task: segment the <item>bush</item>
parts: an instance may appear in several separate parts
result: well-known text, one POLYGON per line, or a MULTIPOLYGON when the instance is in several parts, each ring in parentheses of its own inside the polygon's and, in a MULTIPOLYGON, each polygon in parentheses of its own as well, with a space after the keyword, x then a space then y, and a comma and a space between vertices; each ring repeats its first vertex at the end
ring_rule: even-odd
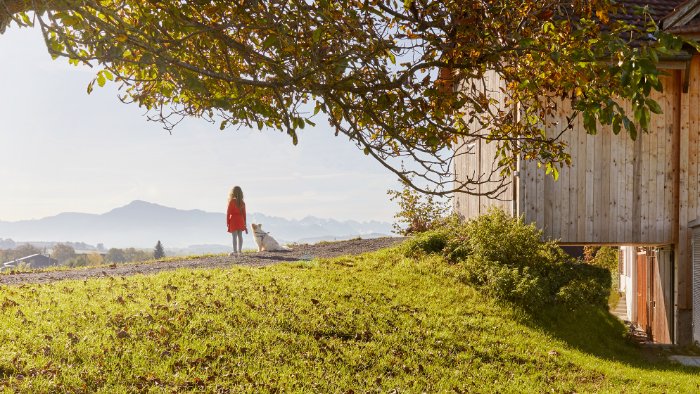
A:
POLYGON ((449 205, 448 201, 441 200, 434 195, 424 194, 417 191, 404 182, 402 191, 390 190, 387 191, 391 201, 397 201, 400 211, 393 217, 398 221, 392 225, 395 233, 403 235, 419 234, 438 227, 443 217, 449 210, 449 205))
POLYGON ((439 253, 443 251, 448 243, 450 236, 449 232, 445 229, 438 229, 429 231, 413 236, 411 239, 404 243, 404 253, 408 256, 413 257, 417 257, 423 254, 439 253))
POLYGON ((558 291, 556 295, 556 300, 561 304, 575 307, 587 304, 591 304, 598 307, 607 308, 607 300, 610 290, 610 277, 606 275, 602 275, 594 274, 594 277, 584 278, 573 278, 570 282, 563 285, 558 291))
POLYGON ((562 304, 573 309, 583 304, 605 306, 611 285, 610 274, 606 269, 583 263, 570 257, 554 242, 542 241, 542 233, 532 225, 525 225, 521 219, 513 218, 501 210, 495 210, 465 223, 459 223, 453 220, 446 220, 437 228, 417 236, 405 243, 407 254, 414 256, 418 253, 440 253, 450 262, 458 265, 460 278, 465 282, 473 285, 486 294, 500 300, 516 304, 531 312, 548 305, 562 304))
POLYGON ((585 247, 586 261, 591 264, 608 270, 611 280, 611 288, 610 295, 608 299, 608 304, 612 309, 617 305, 620 299, 618 274, 618 255, 619 249, 606 246, 601 247, 585 247))
POLYGON ((442 254, 448 261, 453 263, 464 260, 470 253, 469 244, 466 240, 466 229, 462 220, 457 215, 450 215, 437 220, 433 224, 433 229, 414 235, 402 244, 404 254, 409 257, 418 257, 424 254, 442 254))

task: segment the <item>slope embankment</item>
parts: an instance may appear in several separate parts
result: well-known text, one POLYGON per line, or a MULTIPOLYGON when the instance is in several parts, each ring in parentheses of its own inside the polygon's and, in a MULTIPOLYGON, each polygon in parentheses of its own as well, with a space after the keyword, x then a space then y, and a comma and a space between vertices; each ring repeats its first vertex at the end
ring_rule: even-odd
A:
POLYGON ((163 271, 174 270, 182 268, 224 268, 238 265, 243 266, 260 267, 282 262, 305 261, 321 258, 326 258, 344 255, 355 255, 388 247, 401 242, 404 238, 394 237, 371 239, 357 239, 334 242, 324 242, 313 244, 292 245, 290 251, 270 252, 247 252, 239 257, 217 255, 179 259, 175 258, 141 263, 132 263, 73 269, 67 269, 21 272, 0 275, 0 285, 15 285, 29 283, 48 283, 63 280, 137 275, 138 274, 153 274, 163 271))

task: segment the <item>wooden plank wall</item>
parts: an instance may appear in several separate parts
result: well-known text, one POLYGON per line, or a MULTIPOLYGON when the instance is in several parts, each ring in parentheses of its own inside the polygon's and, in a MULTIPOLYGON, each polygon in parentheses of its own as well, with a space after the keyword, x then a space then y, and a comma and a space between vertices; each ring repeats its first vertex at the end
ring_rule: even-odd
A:
MULTIPOLYGON (((505 188, 497 199, 489 198, 480 194, 488 193, 501 184, 497 162, 495 143, 489 143, 482 138, 471 141, 462 141, 462 145, 458 148, 454 162, 455 170, 455 185, 470 177, 476 179, 479 174, 486 176, 493 173, 494 182, 487 182, 477 186, 472 190, 473 194, 456 193, 453 198, 453 206, 455 211, 467 219, 476 217, 487 212, 488 208, 494 206, 502 209, 506 212, 513 214, 513 192, 512 177, 510 177, 511 184, 505 188)), ((497 100, 501 109, 506 108, 503 104, 504 98, 504 84, 500 77, 494 72, 488 72, 485 76, 484 81, 488 96, 497 100)), ((463 84, 463 89, 471 89, 471 82, 463 84)), ((477 89, 481 89, 480 83, 476 83, 477 89)))
POLYGON ((654 259, 652 267, 653 289, 652 310, 653 316, 651 329, 654 342, 668 344, 673 343, 673 301, 674 299, 672 290, 673 272, 673 264, 670 250, 658 250, 654 259))
MULTIPOLYGON (((572 165, 560 169, 559 181, 543 175, 544 170, 532 162, 521 162, 521 180, 518 206, 523 208, 518 213, 524 215, 526 221, 533 222, 544 231, 546 237, 560 240, 565 243, 673 244, 674 204, 673 194, 674 186, 673 132, 679 133, 675 114, 679 109, 674 98, 679 92, 679 74, 672 71, 663 77, 664 91, 653 95, 664 111, 663 115, 652 115, 649 133, 642 134, 633 142, 627 134, 614 135, 610 127, 600 127, 596 135, 587 134, 579 118, 572 129, 564 132, 563 139, 567 144, 572 157, 572 165)), ((548 133, 559 133, 565 126, 570 107, 565 103, 560 105, 553 119, 547 119, 548 133)))
MULTIPOLYGON (((517 183, 518 197, 516 214, 523 215, 527 221, 534 222, 545 231, 546 236, 570 243, 664 244, 687 243, 688 234, 687 223, 700 217, 698 198, 700 191, 700 66, 700 57, 696 56, 692 62, 688 94, 682 93, 683 72, 671 69, 662 79, 665 91, 653 94, 665 113, 652 116, 650 133, 642 134, 634 142, 625 134, 613 135, 609 127, 600 127, 597 135, 586 134, 580 117, 575 120, 574 127, 563 135, 572 156, 572 166, 560 169, 559 181, 555 181, 533 162, 521 162, 517 183), (679 164, 675 156, 680 155, 679 164)), ((495 168, 495 147, 482 140, 474 142, 471 154, 459 155, 455 161, 456 180, 460 180, 469 174, 484 173, 495 168)), ((454 200, 455 210, 467 218, 475 217, 485 212, 489 206, 498 206, 511 213, 513 206, 510 188, 497 200, 460 193, 456 194, 454 200)), ((492 72, 486 76, 487 89, 500 101, 503 97, 501 80, 492 72)), ((563 125, 569 108, 563 104, 556 115, 563 125)), ((485 185, 475 191, 483 193, 490 187, 485 185)), ((687 247, 677 252, 687 254, 687 247)), ((626 111, 630 112, 630 104, 625 104, 626 111)))
MULTIPOLYGON (((679 118, 681 127, 679 153, 679 179, 678 220, 676 249, 677 263, 677 304, 680 311, 692 309, 692 274, 691 231, 687 224, 700 218, 700 206, 699 202, 700 186, 700 112, 700 59, 697 54, 692 59, 687 93, 681 93, 679 102, 680 110, 679 118)), ((685 342, 684 338, 680 338, 679 342, 685 342)))

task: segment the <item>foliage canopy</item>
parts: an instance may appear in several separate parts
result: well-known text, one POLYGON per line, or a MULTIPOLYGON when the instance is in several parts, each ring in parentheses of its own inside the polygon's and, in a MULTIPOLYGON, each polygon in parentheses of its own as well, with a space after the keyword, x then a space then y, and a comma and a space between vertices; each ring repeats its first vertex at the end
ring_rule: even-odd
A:
POLYGON ((561 140, 544 132, 545 120, 562 97, 572 99, 574 112, 568 125, 558 125, 563 132, 580 113, 588 132, 595 133, 596 124, 612 125, 615 134, 624 128, 633 138, 648 126, 650 114, 661 110, 649 96, 652 89, 661 89, 656 66, 659 57, 680 49, 681 41, 661 32, 643 8, 632 25, 614 15, 631 13, 610 0, 508 0, 486 1, 440 0, 290 1, 36 0, 0 0, 0 30, 13 20, 21 26, 39 24, 51 55, 70 58, 70 62, 96 65, 99 69, 88 90, 112 80, 121 85, 121 100, 143 106, 170 130, 184 117, 200 117, 220 124, 221 129, 238 125, 284 130, 296 145, 299 130, 314 123, 314 115, 323 113, 337 135, 342 134, 406 182, 420 191, 445 194, 455 190, 477 194, 475 186, 486 181, 481 173, 453 185, 452 167, 459 145, 481 139, 498 145, 500 173, 511 171, 519 157, 540 162, 556 175, 556 168, 571 161, 561 140), (508 85, 501 103, 497 102, 482 83, 488 69, 499 73, 508 85), (615 99, 631 100, 633 113, 627 114, 615 99), (403 159, 416 164, 403 168, 403 159))

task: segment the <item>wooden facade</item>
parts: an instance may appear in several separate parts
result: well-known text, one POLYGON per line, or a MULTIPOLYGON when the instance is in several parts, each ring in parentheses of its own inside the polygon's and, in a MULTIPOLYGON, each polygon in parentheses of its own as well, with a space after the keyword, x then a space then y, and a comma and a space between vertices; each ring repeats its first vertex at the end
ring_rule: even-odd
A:
MULTIPOLYGON (((454 210, 466 218, 476 217, 494 205, 537 225, 548 239, 558 239, 563 244, 592 244, 670 246, 674 253, 673 269, 675 280, 676 323, 680 326, 678 342, 687 343, 690 336, 690 313, 692 306, 692 270, 689 223, 700 218, 700 55, 695 55, 690 62, 669 63, 662 80, 663 92, 653 92, 653 98, 662 106, 663 114, 652 114, 649 132, 640 134, 634 142, 624 131, 614 136, 610 127, 600 127, 596 135, 586 134, 580 117, 571 129, 562 135, 572 157, 572 166, 561 168, 558 181, 548 175, 533 162, 521 161, 508 189, 497 199, 465 194, 455 195, 454 210)), ((482 140, 455 160, 456 181, 464 180, 464 175, 474 171, 490 171, 495 161, 495 149, 482 140)), ((568 107, 560 105, 555 119, 547 119, 547 125, 557 122, 565 124, 568 107)), ((488 75, 489 85, 496 92, 501 82, 496 76, 488 75)))
MULTIPOLYGON (((464 194, 455 195, 455 209, 466 218, 475 217, 485 212, 492 205, 524 217, 526 221, 537 223, 547 237, 560 239, 562 243, 625 244, 674 244, 674 226, 678 221, 677 215, 685 216, 687 221, 694 220, 700 212, 697 199, 687 198, 698 194, 698 134, 700 130, 697 114, 690 114, 689 107, 700 103, 700 57, 694 57, 692 64, 693 71, 688 93, 681 93, 683 72, 679 70, 667 70, 668 76, 662 77, 665 91, 652 94, 664 111, 661 115, 652 114, 650 133, 641 133, 635 142, 624 132, 614 136, 610 127, 600 127, 597 135, 586 134, 580 118, 575 121, 574 128, 563 133, 562 138, 567 143, 572 159, 572 166, 560 168, 560 176, 558 180, 544 174, 544 170, 531 161, 522 161, 511 185, 518 190, 507 189, 498 200, 464 194), (676 196, 684 194, 680 202, 676 196), (686 156, 681 161, 679 155, 686 156)), ((490 171, 494 168, 495 148, 482 140, 473 147, 473 154, 460 155, 455 163, 458 180, 469 171, 490 171)), ((548 119, 547 123, 556 122, 564 125, 569 111, 567 105, 559 105, 558 119, 548 119)), ((477 191, 488 189, 487 184, 477 191)))
MULTIPOLYGON (((468 218, 476 217, 484 213, 491 207, 497 207, 511 214, 515 213, 514 196, 514 187, 516 183, 514 175, 505 180, 508 184, 497 198, 489 198, 484 195, 498 188, 501 184, 500 179, 493 182, 484 182, 477 185, 474 190, 475 196, 461 193, 455 194, 453 202, 456 211, 468 218)), ((454 163, 457 182, 469 179, 478 179, 481 174, 498 174, 498 165, 496 159, 496 151, 495 144, 486 143, 483 139, 476 139, 472 141, 466 141, 458 148, 454 163)), ((496 99, 498 103, 504 103, 505 84, 496 72, 488 72, 483 81, 483 85, 471 87, 462 86, 466 89, 479 89, 484 93, 496 99)))

